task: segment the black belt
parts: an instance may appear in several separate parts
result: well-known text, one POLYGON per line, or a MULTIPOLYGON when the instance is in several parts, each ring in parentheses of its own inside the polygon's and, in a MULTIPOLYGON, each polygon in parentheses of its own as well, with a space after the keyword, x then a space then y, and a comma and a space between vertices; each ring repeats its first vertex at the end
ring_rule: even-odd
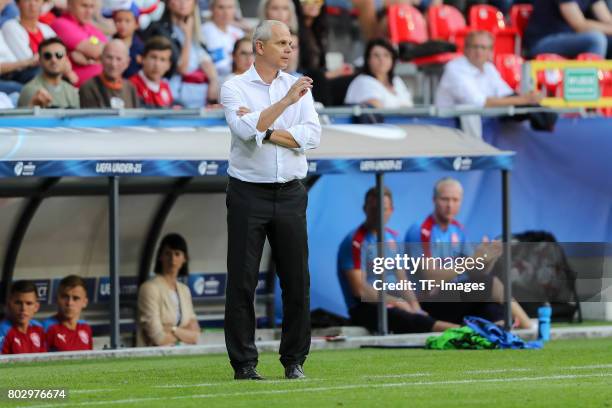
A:
POLYGON ((280 189, 293 187, 300 183, 300 180, 296 179, 287 182, 281 183, 267 183, 249 182, 245 181, 229 176, 230 182, 235 183, 258 187, 265 188, 272 190, 276 190, 280 189))

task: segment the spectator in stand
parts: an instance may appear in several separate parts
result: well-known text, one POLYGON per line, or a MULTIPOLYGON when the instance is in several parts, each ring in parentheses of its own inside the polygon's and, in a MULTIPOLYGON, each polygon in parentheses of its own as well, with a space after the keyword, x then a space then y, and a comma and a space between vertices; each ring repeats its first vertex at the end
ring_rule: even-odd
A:
POLYGON ((345 99, 345 103, 350 105, 361 104, 377 108, 396 108, 413 106, 412 95, 400 77, 393 74, 397 57, 396 51, 388 40, 384 39, 371 40, 367 45, 364 56, 364 63, 363 72, 350 83, 345 99))
POLYGON ((291 33, 297 33, 299 29, 295 6, 292 0, 261 0, 258 7, 258 17, 260 21, 267 20, 276 20, 285 23, 289 28, 291 33))
POLYGON ((122 75, 129 65, 129 52, 127 47, 123 41, 118 39, 113 39, 105 45, 102 54, 102 61, 103 69, 102 73, 86 82, 79 90, 80 102, 82 108, 110 108, 114 109, 135 108, 139 106, 139 100, 135 90, 130 81, 124 80, 122 75))
POLYGON ((553 53, 562 55, 572 59, 581 53, 594 53, 608 59, 612 59, 612 16, 605 0, 534 0, 534 7, 525 32, 524 44, 529 56, 533 57, 543 53, 553 53))
POLYGON ((100 62, 100 58, 104 45, 107 41, 105 35, 92 24, 92 20, 95 7, 96 0, 68 0, 68 11, 60 17, 53 21, 52 27, 58 36, 66 46, 69 54, 73 69, 78 77, 78 81, 76 85, 80 86, 88 80, 98 75, 102 72, 102 66, 100 62))
POLYGON ((315 100, 324 104, 329 104, 331 100, 329 81, 353 73, 353 69, 351 65, 345 64, 331 71, 326 70, 327 35, 328 31, 326 16, 322 11, 324 0, 293 0, 297 3, 296 7, 299 25, 300 58, 299 71, 312 78, 315 85, 312 90, 315 100))
POLYGON ((61 351, 69 351, 92 350, 93 344, 92 331, 90 325, 81 319, 81 311, 87 307, 88 301, 87 292, 85 282, 82 278, 76 275, 69 275, 60 281, 57 293, 57 303, 58 309, 57 314, 46 319, 43 323, 48 350, 52 352, 61 351))
POLYGON ((228 75, 224 78, 224 82, 228 80, 247 71, 254 62, 254 56, 252 44, 252 39, 249 37, 244 37, 235 42, 232 54, 232 73, 228 75))
POLYGON ((448 108, 460 105, 467 105, 479 107, 494 107, 516 105, 533 105, 538 104, 542 98, 540 94, 534 91, 521 95, 514 95, 513 91, 501 77, 494 65, 490 61, 493 55, 493 37, 491 33, 484 31, 472 31, 466 37, 464 55, 449 62, 444 68, 443 74, 436 92, 435 105, 441 108, 448 108))
POLYGON ((15 281, 9 290, 6 308, 6 319, 0 322, 0 354, 38 353, 47 351, 44 334, 43 326, 37 321, 33 319, 40 306, 38 299, 37 287, 31 281, 15 281))
MULTIPOLYGON (((37 55, 39 50, 39 46, 42 41, 48 38, 57 36, 50 26, 39 21, 41 14, 43 4, 43 0, 17 0, 17 4, 20 13, 19 17, 13 20, 9 20, 2 28, 2 33, 11 50, 17 59, 28 59, 37 55)), ((69 64, 65 64, 66 70, 63 75, 73 84, 77 83, 78 78, 69 64)), ((29 73, 34 74, 28 81, 38 73, 39 69, 31 69, 29 73)))
POLYGON ((180 342, 187 344, 197 344, 201 331, 194 310, 189 287, 179 281, 177 277, 186 277, 189 272, 188 268, 189 256, 185 239, 180 234, 170 233, 163 238, 157 252, 154 271, 156 276, 143 284, 140 288, 138 294, 138 317, 137 346, 165 346, 174 345, 180 342))
POLYGON ((19 15, 19 11, 13 0, 0 0, 0 28, 8 21, 17 18, 19 15))
POLYGON ((301 77, 302 75, 298 70, 300 54, 299 38, 296 34, 292 33, 291 36, 291 45, 292 51, 286 71, 288 73, 292 75, 297 77, 301 77))
POLYGON ((235 19, 236 4, 234 0, 212 0, 210 4, 212 15, 212 20, 203 24, 202 29, 202 35, 206 42, 207 49, 214 63, 217 70, 217 74, 222 78, 231 73, 232 67, 232 52, 235 42, 245 36, 244 32, 231 24, 235 19))
POLYGON ((12 52, 5 40, 1 32, 0 33, 0 92, 3 92, 7 94, 18 93, 24 85, 18 81, 22 77, 26 78, 31 76, 31 71, 36 69, 38 65, 38 54, 26 59, 18 60, 12 52))
POLYGON ((218 75, 211 58, 204 48, 204 43, 201 33, 200 12, 194 0, 167 0, 165 11, 161 19, 150 26, 146 33, 145 38, 157 35, 165 36, 173 41, 173 70, 170 82, 173 96, 182 104, 189 108, 202 107, 206 105, 212 105, 218 103, 219 87, 218 75))
POLYGON ((41 64, 42 72, 31 81, 24 86, 19 97, 18 107, 28 107, 39 106, 45 108, 80 108, 78 89, 66 82, 62 80, 62 75, 65 71, 66 67, 69 63, 66 53, 66 48, 59 38, 55 37, 51 37, 43 41, 39 46, 41 64))
POLYGON ((129 78, 136 90, 142 106, 149 108, 167 108, 172 106, 173 102, 172 94, 168 82, 163 78, 170 69, 172 54, 172 46, 171 41, 164 37, 158 36, 149 39, 145 44, 144 51, 142 57, 142 69, 135 75, 129 78))
POLYGON ((140 58, 144 49, 144 44, 138 32, 139 27, 138 22, 138 17, 132 9, 114 10, 112 16, 116 28, 116 32, 114 38, 122 40, 128 48, 130 61, 128 67, 122 76, 125 78, 129 78, 138 73, 141 69, 140 58))

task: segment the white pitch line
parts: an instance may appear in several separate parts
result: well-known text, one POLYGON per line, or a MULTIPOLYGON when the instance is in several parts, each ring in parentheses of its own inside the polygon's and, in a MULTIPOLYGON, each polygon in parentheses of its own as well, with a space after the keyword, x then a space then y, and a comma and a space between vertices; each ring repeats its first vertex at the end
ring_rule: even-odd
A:
POLYGON ((575 366, 560 367, 560 368, 568 370, 574 370, 591 369, 608 368, 612 368, 612 364, 599 364, 595 365, 575 366))
POLYGON ((467 374, 489 374, 487 373, 493 374, 497 373, 514 372, 524 372, 533 371, 533 369, 529 368, 509 368, 505 369, 490 369, 474 370, 470 370, 462 371, 462 373, 467 374))
POLYGON ((378 375, 366 375, 361 377, 365 379, 368 378, 396 378, 417 377, 421 377, 430 376, 433 374, 429 373, 408 373, 404 374, 400 374, 378 375))
MULTIPOLYGON (((237 385, 242 383, 235 380, 230 381, 225 381, 214 383, 185 384, 170 384, 153 386, 153 388, 169 389, 182 388, 191 388, 204 387, 224 385, 236 384, 237 385)), ((289 382, 285 379, 281 380, 266 380, 256 383, 262 385, 280 383, 288 384, 289 382)), ((307 378, 305 379, 299 380, 299 383, 319 381, 322 381, 322 379, 313 379, 307 378)))
POLYGON ((74 406, 86 406, 141 403, 150 401, 196 399, 203 399, 223 397, 232 397, 262 395, 272 395, 296 393, 320 392, 367 388, 387 388, 434 385, 432 386, 447 385, 510 382, 526 382, 550 380, 571 380, 582 378, 611 377, 612 373, 601 373, 599 374, 557 375, 533 377, 499 378, 491 379, 469 379, 459 380, 437 381, 404 382, 383 384, 370 383, 364 384, 354 384, 325 387, 312 387, 275 390, 248 391, 231 393, 201 394, 185 396, 178 396, 163 398, 150 397, 144 398, 136 398, 117 400, 95 401, 90 401, 72 404, 65 402, 57 404, 50 404, 31 406, 28 408, 44 408, 74 406))

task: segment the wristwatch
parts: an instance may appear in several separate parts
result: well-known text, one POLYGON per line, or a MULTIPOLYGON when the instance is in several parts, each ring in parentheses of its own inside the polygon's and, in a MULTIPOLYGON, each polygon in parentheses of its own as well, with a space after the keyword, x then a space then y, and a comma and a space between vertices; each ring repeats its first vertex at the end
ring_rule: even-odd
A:
POLYGON ((274 131, 273 129, 267 129, 265 135, 266 136, 262 139, 265 141, 268 141, 271 137, 271 136, 274 131))

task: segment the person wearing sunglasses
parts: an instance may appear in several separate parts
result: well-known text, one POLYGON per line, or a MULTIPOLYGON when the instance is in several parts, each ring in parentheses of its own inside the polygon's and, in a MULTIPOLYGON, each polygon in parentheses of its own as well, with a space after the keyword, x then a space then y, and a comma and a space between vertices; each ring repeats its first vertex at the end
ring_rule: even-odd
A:
POLYGON ((78 90, 67 82, 62 80, 62 76, 65 71, 68 64, 67 53, 66 47, 60 39, 56 37, 52 37, 42 41, 39 46, 39 50, 41 73, 25 85, 22 90, 18 102, 18 107, 28 107, 39 106, 45 108, 80 108, 78 90))

